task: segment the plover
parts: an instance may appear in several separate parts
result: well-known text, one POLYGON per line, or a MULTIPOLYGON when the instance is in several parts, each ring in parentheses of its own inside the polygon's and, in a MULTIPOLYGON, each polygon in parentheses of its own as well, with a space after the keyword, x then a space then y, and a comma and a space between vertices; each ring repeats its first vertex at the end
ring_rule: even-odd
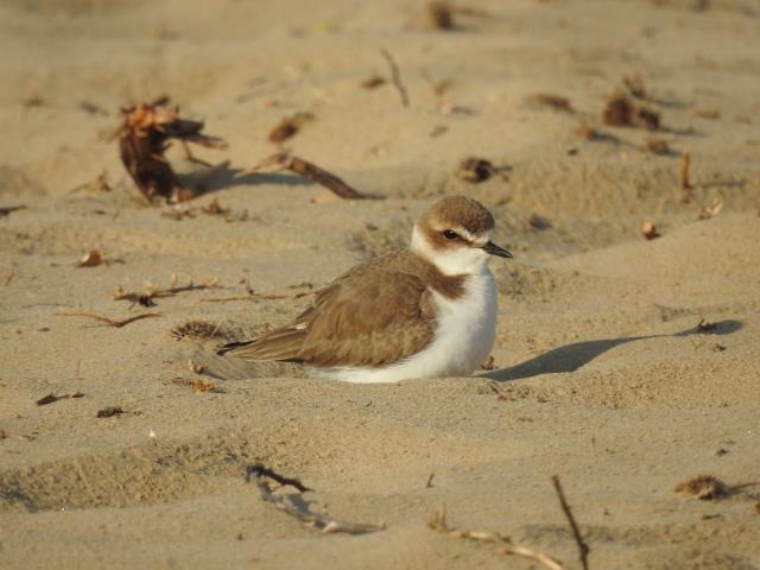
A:
POLYGON ((414 379, 467 376, 473 373, 491 352, 494 343, 497 315, 497 292, 494 278, 487 265, 491 255, 510 258, 512 254, 490 241, 494 223, 493 215, 479 202, 465 196, 450 196, 442 199, 421 215, 414 227, 409 249, 368 261, 352 268, 316 294, 315 301, 291 323, 266 333, 253 340, 225 345, 217 352, 252 361, 285 361, 302 363, 310 375, 356 383, 383 383, 414 379))

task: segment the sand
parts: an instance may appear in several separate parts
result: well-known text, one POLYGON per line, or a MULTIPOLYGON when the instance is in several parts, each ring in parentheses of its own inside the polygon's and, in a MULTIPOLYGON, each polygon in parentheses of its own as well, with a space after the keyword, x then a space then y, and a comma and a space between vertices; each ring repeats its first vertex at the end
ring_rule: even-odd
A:
MULTIPOLYGON (((760 516, 758 483, 760 380, 760 161, 760 8, 749 0, 463 2, 450 31, 429 28, 423 2, 283 1, 279 2, 98 0, 12 0, 0 6, 0 207, 25 206, 0 218, 0 568, 538 568, 538 562, 499 553, 490 545, 433 532, 427 524, 443 504, 452 528, 494 532, 579 569, 578 550, 550 479, 557 474, 589 548, 591 568, 760 568, 760 516), (495 240, 516 256, 491 262, 501 295, 493 369, 463 378, 362 386, 308 379, 296 366, 243 364, 214 356, 217 345, 284 322, 309 303, 309 295, 353 264, 404 246, 415 217, 439 196, 460 193, 491 207, 497 221, 495 240), (113 134, 121 122, 120 108, 167 94, 188 118, 206 120, 205 132, 228 140, 229 150, 195 150, 209 162, 230 161, 229 170, 206 180, 205 194, 179 207, 145 204, 120 162, 113 134), (331 192, 289 173, 233 176, 280 149, 266 138, 279 119, 305 112, 315 117, 283 146, 384 201, 330 201, 331 192), (322 533, 266 503, 241 473, 257 460, 314 490, 301 497, 290 487, 276 491, 341 521, 385 525, 385 530, 358 536, 322 533), (660 131, 603 125, 601 110, 626 77, 639 79, 646 89, 641 104, 661 114, 660 131), (726 496, 706 501, 673 490, 698 475, 717 477, 728 486, 726 496), (458 176, 457 165, 467 156, 484 157, 497 171, 477 185, 458 176), (360 87, 372 75, 391 76, 382 48, 395 59, 410 105, 390 82, 371 90, 360 87), (174 295, 156 295, 154 308, 114 299, 116 289, 138 293, 176 287, 174 295), (178 338, 188 321, 211 323, 218 339, 178 338), (146 313, 160 314, 118 328, 75 313, 84 312, 119 320, 146 313), (678 168, 689 151, 691 190, 679 189, 678 168), (566 96, 570 110, 543 105, 536 94, 566 96), (106 264, 76 267, 90 250, 102 252, 106 264), (657 155, 646 148, 650 137, 665 140, 671 152, 657 155), (655 223, 661 238, 644 240, 641 222, 655 223), (46 394, 82 396, 36 405, 46 394), (110 192, 91 184, 105 171, 110 192), (718 204, 718 214, 699 220, 703 208, 718 204), (122 414, 97 417, 107 407, 120 407, 122 414), (583 125, 597 134, 593 141, 578 134, 583 125), (215 201, 226 213, 205 213, 215 201)), ((177 144, 167 153, 178 172, 190 168, 177 144)))

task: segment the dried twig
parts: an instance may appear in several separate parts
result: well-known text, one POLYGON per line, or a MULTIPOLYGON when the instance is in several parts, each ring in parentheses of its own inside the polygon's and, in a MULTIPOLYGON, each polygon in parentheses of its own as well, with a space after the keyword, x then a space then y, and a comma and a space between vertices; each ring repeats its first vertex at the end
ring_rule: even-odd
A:
POLYGON ((108 181, 108 171, 104 171, 93 181, 82 184, 70 190, 70 194, 76 192, 83 190, 89 191, 97 194, 101 194, 112 191, 112 189, 108 181))
POLYGON ((325 514, 312 513, 307 506, 297 504, 290 500, 284 495, 275 494, 270 487, 266 479, 271 479, 285 486, 291 486, 303 493, 311 490, 297 479, 284 477, 262 464, 258 463, 246 467, 245 473, 246 481, 253 479, 256 483, 262 500, 272 503, 279 509, 309 525, 321 529, 324 533, 343 532, 349 534, 364 534, 385 529, 384 525, 378 525, 344 522, 333 519, 325 514))
POLYGON ((535 560, 551 570, 562 570, 564 567, 562 563, 542 552, 512 543, 508 537, 495 532, 452 529, 447 525, 445 506, 441 506, 428 524, 429 528, 453 538, 463 538, 481 542, 495 544, 499 553, 506 555, 515 555, 535 560))
POLYGON ((116 328, 121 328, 131 323, 142 319, 162 316, 161 313, 145 313, 133 316, 126 319, 120 320, 113 319, 93 313, 84 311, 74 311, 72 312, 53 313, 57 316, 78 317, 88 317, 105 323, 116 328))
POLYGON ((583 539, 570 507, 566 500, 558 475, 553 475, 552 481, 559 499, 561 507, 571 527, 575 541, 579 550, 579 558, 584 570, 588 570, 588 557, 590 549, 583 539))
POLYGON ((391 70, 392 77, 392 81, 399 93, 401 98, 402 104, 405 108, 409 106, 409 101, 408 94, 406 89, 401 81, 399 68, 391 54, 386 49, 381 49, 381 53, 388 63, 391 70))
POLYGON ((240 174, 246 175, 264 171, 274 172, 289 170, 299 175, 309 179, 327 188, 342 198, 349 199, 366 199, 374 197, 363 194, 351 187, 341 179, 331 173, 320 168, 312 163, 286 152, 282 152, 273 155, 265 159, 258 164, 240 174))
POLYGON ((128 291, 119 285, 112 295, 114 300, 125 300, 148 307, 155 306, 153 299, 157 298, 174 296, 178 293, 200 290, 213 289, 219 287, 219 279, 215 276, 204 283, 196 284, 191 280, 187 285, 177 286, 178 280, 176 273, 170 276, 170 286, 167 288, 162 288, 156 285, 150 284, 144 293, 139 293, 128 291))
POLYGON ((684 151, 682 155, 682 160, 679 166, 678 174, 679 178, 679 187, 682 192, 682 196, 681 200, 683 203, 690 201, 692 185, 690 181, 690 169, 691 157, 689 151, 684 151))

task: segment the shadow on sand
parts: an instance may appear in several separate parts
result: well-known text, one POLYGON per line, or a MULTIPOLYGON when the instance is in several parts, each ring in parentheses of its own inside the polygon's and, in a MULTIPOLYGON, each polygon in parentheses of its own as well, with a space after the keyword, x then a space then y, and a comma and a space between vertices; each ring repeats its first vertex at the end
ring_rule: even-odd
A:
POLYGON ((555 349, 515 366, 491 371, 480 376, 497 381, 504 382, 523 379, 542 374, 573 372, 585 365, 612 348, 631 342, 648 339, 685 337, 698 334, 721 335, 731 334, 742 328, 742 321, 732 320, 726 320, 711 324, 708 330, 699 326, 676 333, 667 335, 654 335, 595 340, 573 343, 555 349))

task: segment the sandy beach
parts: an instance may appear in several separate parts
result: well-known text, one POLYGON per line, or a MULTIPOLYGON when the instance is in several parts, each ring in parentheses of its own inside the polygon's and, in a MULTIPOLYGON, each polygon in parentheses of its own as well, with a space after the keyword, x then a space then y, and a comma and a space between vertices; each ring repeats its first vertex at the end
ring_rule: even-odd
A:
POLYGON ((589 568, 674 569, 760 569, 760 6, 752 0, 548 0, 460 2, 433 12, 425 2, 215 0, 192 6, 179 0, 11 0, 0 5, 0 344, 0 568, 63 568, 378 568, 546 568, 552 562, 503 552, 507 540, 567 569, 580 568, 579 547, 551 479, 557 475, 588 552, 589 568), (295 364, 253 364, 216 356, 216 347, 285 323, 308 305, 314 292, 357 263, 406 246, 415 218, 439 197, 462 193, 487 205, 497 219, 494 240, 515 256, 490 262, 499 287, 498 327, 492 365, 471 377, 362 386, 311 379, 295 364), (186 119, 204 122, 203 133, 226 140, 226 150, 192 146, 193 156, 218 166, 210 171, 189 159, 175 141, 165 158, 196 198, 179 204, 147 203, 118 157, 122 108, 151 101, 167 95, 186 119), (282 150, 302 157, 377 200, 346 200, 294 172, 243 173, 282 150), (312 490, 269 484, 276 500, 341 524, 369 525, 367 533, 325 532, 265 501, 243 470, 256 462, 312 490), (270 133, 283 119, 301 117, 293 135, 272 143, 270 133), (483 180, 473 181, 460 164, 470 156, 485 161, 483 180), (444 506, 448 530, 429 524, 444 506))

